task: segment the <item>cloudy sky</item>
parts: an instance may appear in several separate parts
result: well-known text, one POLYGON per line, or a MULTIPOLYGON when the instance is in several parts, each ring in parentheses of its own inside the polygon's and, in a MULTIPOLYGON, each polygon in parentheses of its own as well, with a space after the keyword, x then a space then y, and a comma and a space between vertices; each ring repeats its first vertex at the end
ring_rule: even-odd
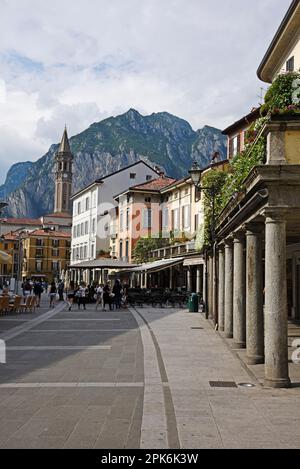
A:
POLYGON ((7 169, 15 162, 36 159, 43 155, 51 144, 59 140, 66 122, 71 136, 85 129, 92 123, 109 116, 122 113, 132 107, 144 114, 166 111, 187 119, 195 130, 206 124, 223 128, 258 104, 261 84, 256 76, 256 70, 291 0, 253 0, 249 3, 241 0, 50 0, 0 0, 0 182, 4 180, 7 169))

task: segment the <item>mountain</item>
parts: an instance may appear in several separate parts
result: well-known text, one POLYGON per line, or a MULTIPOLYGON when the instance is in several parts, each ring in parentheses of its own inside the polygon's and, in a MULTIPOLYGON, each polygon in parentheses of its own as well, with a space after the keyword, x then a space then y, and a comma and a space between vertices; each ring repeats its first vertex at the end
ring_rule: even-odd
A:
MULTIPOLYGON (((197 159, 203 168, 209 164, 211 156, 215 151, 219 151, 222 158, 226 159, 226 137, 217 129, 207 126, 195 132, 188 122, 165 112, 144 116, 135 110, 131 109, 126 113, 116 117, 111 117, 100 122, 92 124, 88 129, 70 139, 71 149, 74 155, 74 170, 73 191, 76 192, 95 180, 142 159, 153 165, 159 165, 169 176, 180 178, 186 175, 192 164, 197 159)), ((46 155, 33 163, 16 165, 12 167, 8 174, 7 180, 1 188, 2 193, 9 197, 9 205, 6 215, 17 217, 37 217, 53 211, 54 199, 54 157, 59 145, 52 145, 46 155)))

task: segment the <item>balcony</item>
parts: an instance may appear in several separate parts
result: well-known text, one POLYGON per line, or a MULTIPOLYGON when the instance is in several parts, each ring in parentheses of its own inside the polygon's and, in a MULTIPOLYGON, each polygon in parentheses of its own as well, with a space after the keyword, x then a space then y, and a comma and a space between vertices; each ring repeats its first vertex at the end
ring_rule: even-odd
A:
POLYGON ((158 249, 151 252, 150 255, 151 260, 157 260, 183 256, 195 253, 196 252, 196 248, 195 241, 190 241, 188 242, 179 244, 169 245, 169 246, 158 249))

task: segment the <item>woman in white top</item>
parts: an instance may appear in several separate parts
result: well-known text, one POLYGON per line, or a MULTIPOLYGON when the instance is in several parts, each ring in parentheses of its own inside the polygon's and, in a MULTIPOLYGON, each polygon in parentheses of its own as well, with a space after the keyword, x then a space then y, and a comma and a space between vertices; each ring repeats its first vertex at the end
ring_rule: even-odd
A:
POLYGON ((96 310, 98 309, 99 303, 102 307, 103 310, 103 285, 98 285, 98 287, 96 289, 96 294, 95 292, 96 300, 96 310))

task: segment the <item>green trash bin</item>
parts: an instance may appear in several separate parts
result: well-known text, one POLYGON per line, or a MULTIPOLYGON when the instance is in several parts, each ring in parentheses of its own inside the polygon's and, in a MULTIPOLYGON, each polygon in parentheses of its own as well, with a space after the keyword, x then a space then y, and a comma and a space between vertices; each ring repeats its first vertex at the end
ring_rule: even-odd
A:
POLYGON ((192 313, 198 313, 199 311, 199 298, 197 294, 196 293, 192 293, 189 298, 189 312, 192 313))

